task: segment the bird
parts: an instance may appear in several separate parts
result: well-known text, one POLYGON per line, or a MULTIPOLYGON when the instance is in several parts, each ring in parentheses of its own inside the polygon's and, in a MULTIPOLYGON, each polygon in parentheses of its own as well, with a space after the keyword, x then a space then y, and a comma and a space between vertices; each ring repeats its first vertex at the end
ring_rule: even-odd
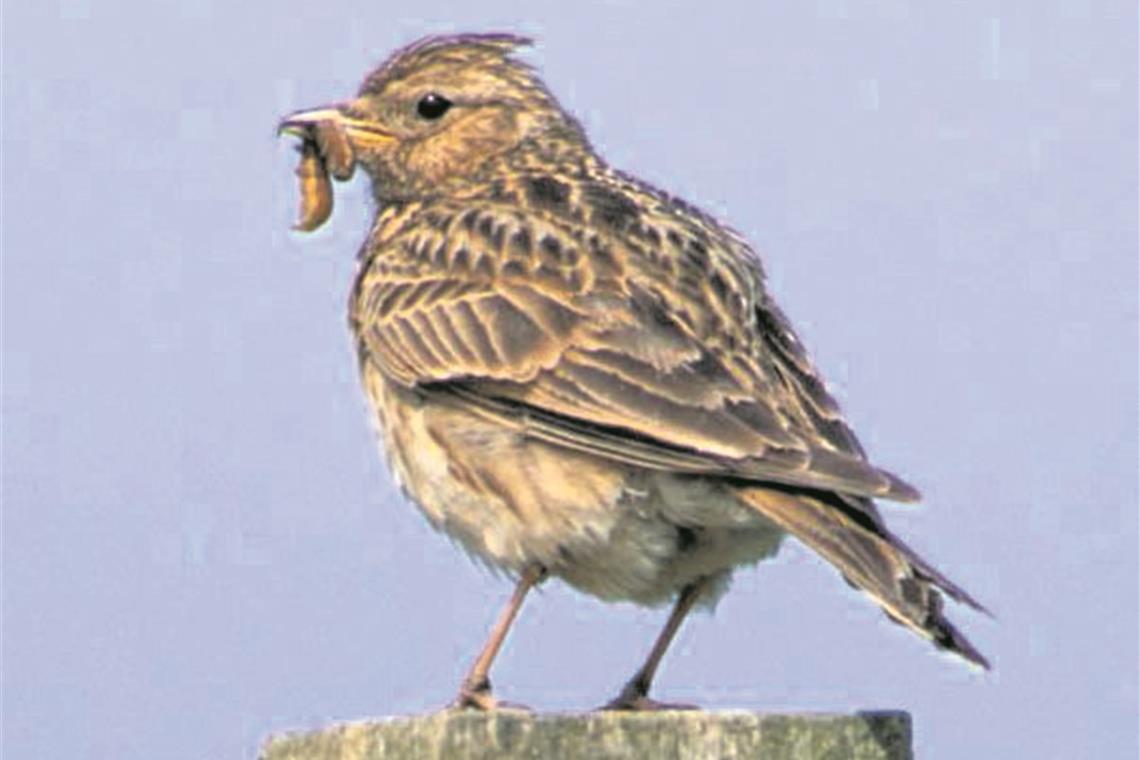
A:
POLYGON ((333 211, 330 179, 347 180, 359 167, 370 179, 376 214, 360 252, 348 309, 361 380, 386 458, 399 485, 433 525, 479 561, 515 580, 515 588, 450 704, 485 711, 509 706, 491 690, 490 670, 529 591, 551 577, 598 599, 673 608, 645 660, 604 707, 613 711, 684 708, 649 696, 659 665, 683 620, 696 607, 711 608, 725 592, 734 570, 774 557, 788 536, 809 547, 876 603, 891 620, 982 669, 990 663, 944 615, 943 596, 985 613, 984 607, 889 531, 875 501, 916 502, 920 493, 903 479, 871 463, 786 316, 769 294, 761 261, 743 237, 695 206, 609 165, 520 52, 533 42, 512 33, 472 33, 425 37, 394 52, 365 78, 354 98, 284 116, 277 131, 301 139, 302 230, 317 229, 333 211))

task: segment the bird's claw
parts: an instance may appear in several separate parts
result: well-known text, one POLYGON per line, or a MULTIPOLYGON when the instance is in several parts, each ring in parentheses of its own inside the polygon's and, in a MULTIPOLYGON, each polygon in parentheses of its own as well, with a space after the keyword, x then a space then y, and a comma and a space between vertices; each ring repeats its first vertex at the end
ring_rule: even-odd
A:
POLYGON ((455 700, 449 705, 449 709, 460 710, 470 709, 485 712, 505 709, 531 712, 531 708, 525 705, 500 700, 493 696, 489 682, 485 681, 475 685, 463 683, 455 700))
POLYGON ((646 712, 669 711, 690 711, 701 709, 698 705, 683 703, 671 703, 658 701, 650 698, 634 681, 625 686, 619 696, 598 709, 604 711, 646 712))
POLYGON ((657 701, 646 696, 642 696, 631 699, 624 699, 620 697, 599 708, 602 711, 647 712, 670 711, 693 711, 701 709, 699 705, 687 703, 674 703, 657 701))

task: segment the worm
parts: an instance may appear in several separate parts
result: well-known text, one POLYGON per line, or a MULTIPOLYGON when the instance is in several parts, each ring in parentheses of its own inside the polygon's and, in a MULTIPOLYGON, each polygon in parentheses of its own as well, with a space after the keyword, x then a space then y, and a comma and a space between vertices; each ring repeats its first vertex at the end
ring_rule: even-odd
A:
POLYGON ((301 156, 295 173, 299 180, 300 194, 300 217, 293 227, 297 231, 311 232, 325 223, 331 214, 333 202, 332 187, 325 161, 316 142, 310 139, 305 139, 299 149, 301 156))
POLYGON ((351 178, 355 167, 356 159, 354 151, 345 131, 339 124, 331 121, 321 121, 314 126, 312 134, 329 174, 338 181, 345 181, 351 178))

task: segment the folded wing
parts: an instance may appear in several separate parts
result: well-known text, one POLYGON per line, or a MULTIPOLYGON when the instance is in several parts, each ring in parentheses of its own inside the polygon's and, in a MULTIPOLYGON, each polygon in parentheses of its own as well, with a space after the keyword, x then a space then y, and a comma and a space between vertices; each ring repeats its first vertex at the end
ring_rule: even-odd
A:
POLYGON ((906 501, 919 497, 913 487, 868 463, 782 315, 764 295, 760 272, 733 238, 725 238, 710 256, 661 258, 632 238, 598 237, 552 219, 525 218, 489 203, 485 208, 439 209, 414 215, 364 260, 354 293, 352 319, 363 361, 375 363, 390 380, 491 417, 539 439, 646 467, 906 501))

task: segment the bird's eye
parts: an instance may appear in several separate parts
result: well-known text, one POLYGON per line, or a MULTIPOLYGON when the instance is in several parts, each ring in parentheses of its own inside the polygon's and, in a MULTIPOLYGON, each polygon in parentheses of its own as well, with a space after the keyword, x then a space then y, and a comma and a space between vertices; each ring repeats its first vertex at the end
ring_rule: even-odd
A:
POLYGON ((443 96, 436 93, 428 93, 417 103, 417 112, 422 118, 430 120, 435 120, 441 117, 451 108, 452 102, 443 96))

